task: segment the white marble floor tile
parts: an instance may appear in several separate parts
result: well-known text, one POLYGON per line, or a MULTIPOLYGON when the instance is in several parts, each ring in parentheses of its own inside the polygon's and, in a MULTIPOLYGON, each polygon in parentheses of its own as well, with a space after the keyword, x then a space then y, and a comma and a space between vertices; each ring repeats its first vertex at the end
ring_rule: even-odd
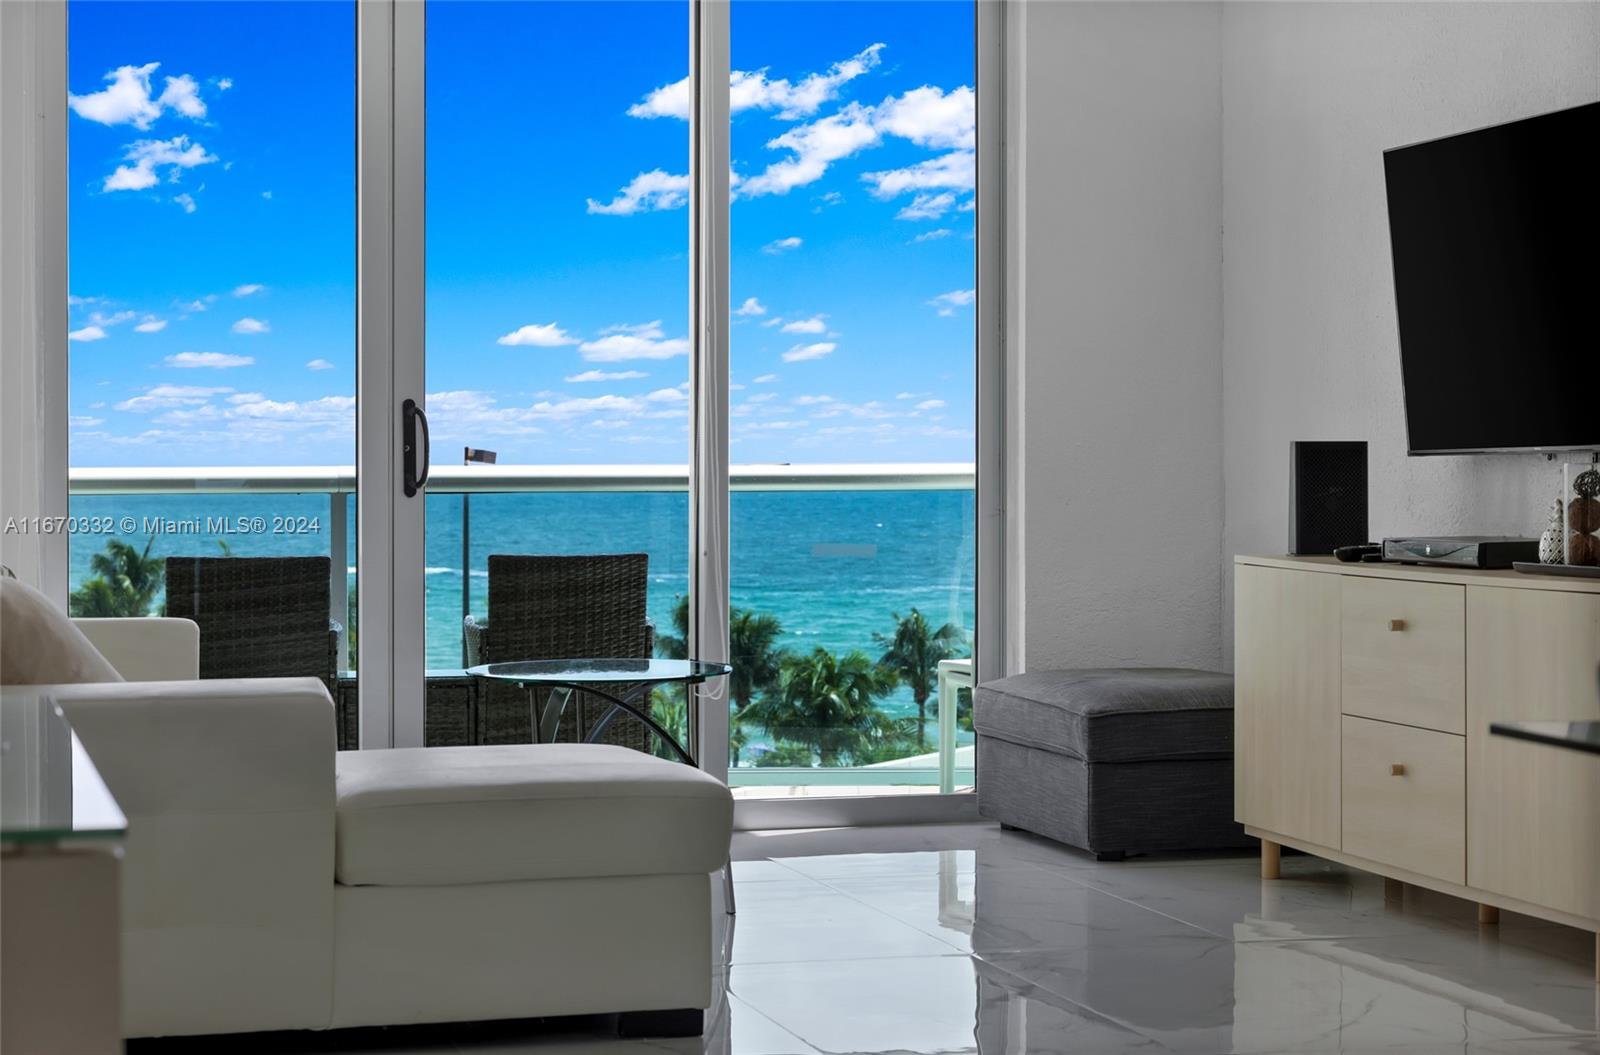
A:
POLYGON ((1006 1053, 1133 1052, 1162 1050, 1149 1039, 968 956, 847 962, 734 966, 730 983, 734 993, 822 1052, 1006 1053))
POLYGON ((1098 944, 1102 942, 1138 942, 1165 936, 1197 936, 1205 932, 1072 880, 1064 873, 1037 868, 1000 868, 966 872, 825 880, 829 886, 968 953, 1098 944))
POLYGON ((1596 990, 1585 967, 1516 948, 1482 944, 1474 935, 1442 926, 1433 934, 1369 938, 1196 944, 1037 950, 984 956, 1007 971, 1145 1033, 1176 1050, 1198 1052, 1379 1051, 1401 1046, 1491 1046, 1568 1034, 1585 1041, 1594 1039, 1596 990))
POLYGON ((1476 907, 1468 902, 1410 887, 1401 901, 1388 900, 1382 878, 1309 858, 1287 858, 1280 880, 1262 880, 1254 860, 1196 862, 1189 866, 1146 866, 1130 861, 1089 870, 1076 869, 1063 873, 1069 878, 1234 941, 1371 936, 1432 931, 1446 921, 1475 924, 1476 907))
MULTIPOLYGON (((797 883, 775 882, 753 884, 737 889, 738 915, 713 921, 717 928, 733 928, 728 963, 739 964, 828 960, 839 961, 872 958, 953 955, 958 952, 951 945, 823 884, 803 879, 797 883)), ((719 947, 727 944, 724 939, 716 941, 719 947)))

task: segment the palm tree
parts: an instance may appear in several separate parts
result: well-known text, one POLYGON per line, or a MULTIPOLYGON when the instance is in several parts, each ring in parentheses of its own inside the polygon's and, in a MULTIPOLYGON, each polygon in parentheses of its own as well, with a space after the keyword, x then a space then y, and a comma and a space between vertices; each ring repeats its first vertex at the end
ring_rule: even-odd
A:
MULTIPOLYGON (((778 643, 783 635, 782 621, 772 615, 734 607, 730 612, 730 660, 733 670, 729 678, 729 696, 733 705, 730 721, 731 764, 737 766, 747 737, 738 720, 754 698, 773 689, 779 680, 782 660, 787 653, 778 643)), ((657 636, 657 652, 665 658, 687 659, 688 618, 688 598, 680 595, 671 614, 675 633, 663 633, 657 636)))
POLYGON ((937 670, 939 662, 953 657, 966 643, 965 631, 948 622, 934 632, 920 611, 913 606, 908 616, 893 615, 896 625, 894 635, 874 634, 875 641, 887 647, 879 661, 880 666, 909 687, 918 711, 916 738, 918 749, 926 749, 925 723, 927 702, 937 684, 937 670))
POLYGON ((109 539, 103 552, 91 556, 90 567, 95 577, 85 580, 69 599, 71 615, 78 617, 135 617, 148 615, 154 598, 163 586, 164 558, 151 556, 153 536, 141 552, 121 539, 109 539))
POLYGON ((897 725, 877 708, 876 702, 893 684, 863 651, 855 650, 840 657, 819 646, 806 655, 786 655, 782 660, 778 688, 751 702, 742 713, 745 721, 763 727, 773 738, 804 745, 815 751, 821 766, 841 766, 855 750, 894 735, 897 725))

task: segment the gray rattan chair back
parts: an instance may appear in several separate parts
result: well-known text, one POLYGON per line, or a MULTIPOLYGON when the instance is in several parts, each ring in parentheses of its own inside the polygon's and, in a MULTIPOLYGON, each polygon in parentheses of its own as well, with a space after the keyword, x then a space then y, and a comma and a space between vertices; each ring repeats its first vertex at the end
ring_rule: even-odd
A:
POLYGON ((329 620, 331 563, 329 557, 206 557, 170 556, 165 561, 166 615, 194 620, 199 626, 199 674, 203 678, 312 676, 323 680, 333 692, 336 672, 339 628, 329 620))
MULTIPOLYGON (((503 662, 515 660, 650 657, 653 647, 653 630, 647 619, 648 555, 640 553, 563 556, 533 555, 489 555, 488 610, 476 659, 481 662, 503 662)), ((485 743, 528 742, 531 736, 526 693, 510 685, 485 685, 481 731, 485 743)), ((652 737, 642 724, 630 718, 619 718, 606 730, 604 741, 649 751, 652 737)), ((592 726, 610 707, 602 701, 583 695, 573 702, 583 708, 584 723, 592 726)), ((567 741, 576 738, 577 718, 571 707, 558 736, 567 741)))

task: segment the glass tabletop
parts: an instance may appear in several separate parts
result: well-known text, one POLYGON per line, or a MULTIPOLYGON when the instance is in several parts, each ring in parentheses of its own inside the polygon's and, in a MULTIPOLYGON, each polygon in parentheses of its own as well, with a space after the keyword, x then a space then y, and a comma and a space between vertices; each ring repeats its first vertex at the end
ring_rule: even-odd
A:
POLYGON ((127 829, 126 819, 72 728, 51 699, 9 688, 7 697, 0 701, 0 841, 11 844, 123 838, 127 829))
POLYGON ((697 683, 731 673, 732 667, 726 663, 654 658, 596 658, 592 659, 540 660, 493 663, 471 667, 467 672, 475 676, 527 684, 542 683, 567 685, 591 683, 697 683))

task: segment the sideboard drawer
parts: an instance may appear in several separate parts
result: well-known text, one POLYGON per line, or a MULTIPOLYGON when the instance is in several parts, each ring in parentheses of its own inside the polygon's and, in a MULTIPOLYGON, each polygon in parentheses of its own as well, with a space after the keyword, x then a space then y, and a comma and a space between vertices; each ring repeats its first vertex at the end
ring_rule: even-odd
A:
POLYGON ((1465 737, 1347 715, 1342 726, 1342 848, 1344 852, 1450 882, 1464 884, 1466 856, 1465 767, 1465 737))
POLYGON ((1454 733, 1465 733, 1465 590, 1462 586, 1346 576, 1342 580, 1341 649, 1341 692, 1343 713, 1454 733))

